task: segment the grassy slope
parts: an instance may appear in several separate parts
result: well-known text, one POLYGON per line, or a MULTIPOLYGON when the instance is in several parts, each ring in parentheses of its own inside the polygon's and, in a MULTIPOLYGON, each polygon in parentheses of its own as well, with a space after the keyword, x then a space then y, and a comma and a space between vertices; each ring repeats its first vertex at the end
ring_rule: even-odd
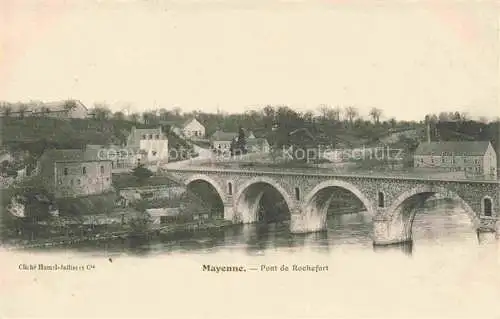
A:
MULTIPOLYGON (((31 118, 15 119, 14 118, 2 119, 0 124, 3 143, 13 149, 27 150, 35 156, 40 155, 46 147, 65 148, 77 148, 82 147, 87 144, 122 144, 126 142, 126 138, 132 127, 136 125, 139 129, 141 126, 129 121, 122 121, 114 120, 100 121, 92 119, 81 119, 63 120, 47 118, 31 118)), ((168 131, 166 131, 169 139, 169 148, 189 148, 188 144, 184 141, 168 131)))

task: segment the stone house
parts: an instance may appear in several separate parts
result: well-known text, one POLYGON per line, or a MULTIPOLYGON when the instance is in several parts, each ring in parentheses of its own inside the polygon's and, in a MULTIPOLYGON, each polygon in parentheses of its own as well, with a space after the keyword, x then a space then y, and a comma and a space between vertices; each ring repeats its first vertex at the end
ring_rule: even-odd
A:
POLYGON ((118 145, 105 145, 87 144, 85 148, 99 151, 98 152, 98 156, 102 159, 107 159, 111 160, 112 169, 113 173, 117 173, 130 170, 137 167, 139 157, 134 151, 130 151, 126 148, 118 145))
POLYGON ((184 122, 182 126, 182 133, 185 137, 190 138, 204 138, 205 136, 205 128, 197 119, 193 118, 191 118, 184 122))
POLYGON ((462 141, 458 142, 428 142, 420 144, 414 154, 414 168, 423 168, 445 170, 457 172, 460 171, 465 172, 466 175, 479 175, 497 178, 497 160, 495 151, 489 141, 462 141))
POLYGON ((98 155, 98 151, 89 149, 52 149, 44 152, 38 161, 37 166, 37 172, 47 190, 54 194, 55 198, 68 197, 74 197, 101 194, 112 190, 112 174, 111 161, 106 159, 101 159, 98 155))
POLYGON ((168 162, 169 153, 168 146, 168 138, 162 131, 162 127, 143 129, 138 129, 134 126, 127 139, 127 148, 131 153, 136 154, 138 164, 155 164, 168 162))

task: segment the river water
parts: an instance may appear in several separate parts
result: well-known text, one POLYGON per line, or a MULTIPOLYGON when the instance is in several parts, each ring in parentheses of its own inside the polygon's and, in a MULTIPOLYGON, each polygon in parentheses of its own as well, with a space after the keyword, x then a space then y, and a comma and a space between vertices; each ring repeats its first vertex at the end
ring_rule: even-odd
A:
POLYGON ((75 263, 93 263, 96 270, 79 274, 61 273, 40 273, 21 276, 19 271, 3 277, 2 285, 10 287, 8 294, 1 295, 0 308, 17 317, 153 318, 438 318, 500 318, 500 265, 498 241, 480 244, 466 213, 452 204, 442 203, 435 206, 431 205, 417 213, 413 226, 413 245, 373 248, 370 217, 360 213, 329 217, 327 231, 313 234, 297 235, 290 234, 287 223, 240 225, 221 230, 153 240, 149 242, 118 241, 107 243, 92 243, 75 247, 58 248, 44 255, 41 250, 22 255, 9 266, 5 257, 3 266, 16 268, 18 262, 75 263), (264 266, 295 265, 329 266, 325 272, 272 272, 259 270, 264 266), (212 273, 201 270, 206 265, 243 265, 249 269, 244 273, 212 273))
POLYGON ((372 227, 371 218, 363 212, 338 215, 334 213, 329 214, 327 222, 327 231, 309 234, 290 234, 288 221, 267 224, 261 223, 231 226, 225 229, 196 232, 177 233, 172 235, 146 241, 142 240, 116 240, 109 242, 94 242, 82 243, 69 247, 54 248, 54 251, 72 250, 88 256, 105 256, 109 257, 123 255, 152 256, 164 254, 186 253, 201 254, 224 252, 243 252, 253 255, 264 255, 279 251, 294 252, 307 249, 319 252, 327 252, 340 249, 357 249, 366 250, 366 254, 388 251, 398 252, 408 256, 419 255, 427 250, 442 249, 444 245, 448 245, 445 249, 460 247, 460 249, 473 249, 479 245, 479 241, 468 216, 453 203, 440 202, 428 205, 417 213, 413 225, 413 243, 409 244, 386 247, 373 247, 371 236, 372 227))

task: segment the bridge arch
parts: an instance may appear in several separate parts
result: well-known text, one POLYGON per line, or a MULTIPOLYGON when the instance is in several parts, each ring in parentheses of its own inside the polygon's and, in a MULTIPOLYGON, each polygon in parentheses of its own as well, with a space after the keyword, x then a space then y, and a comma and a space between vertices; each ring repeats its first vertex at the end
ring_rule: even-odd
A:
POLYGON ((201 174, 197 174, 192 176, 191 176, 186 180, 184 182, 185 186, 187 187, 192 183, 196 181, 203 181, 211 185, 216 191, 223 203, 227 202, 226 201, 226 198, 224 190, 217 181, 207 175, 201 174))
POLYGON ((271 178, 263 176, 259 176, 251 179, 244 183, 243 185, 239 186, 235 195, 235 202, 236 214, 238 214, 240 220, 244 223, 249 223, 257 221, 258 206, 264 194, 265 190, 256 186, 262 184, 268 185, 279 193, 286 203, 288 210, 292 210, 294 208, 295 204, 294 200, 284 187, 281 186, 279 182, 271 178))
POLYGON ((423 185, 409 190, 398 196, 388 208, 387 213, 390 214, 392 221, 392 229, 401 231, 402 238, 406 240, 411 240, 412 234, 412 225, 417 212, 417 208, 421 207, 425 201, 432 196, 437 195, 441 195, 446 198, 450 199, 459 204, 469 218, 474 228, 477 229, 480 224, 480 219, 478 215, 466 201, 456 193, 444 187, 439 187, 428 185, 423 185))
MULTIPOLYGON (((370 215, 374 215, 375 210, 372 205, 372 201, 367 198, 360 189, 351 183, 345 181, 337 180, 327 180, 315 186, 307 195, 304 199, 302 209, 306 210, 311 209, 311 205, 313 205, 318 194, 323 190, 329 188, 339 188, 344 189, 350 192, 356 196, 363 204, 365 208, 370 215)), ((326 209, 328 206, 326 204, 326 209)))
POLYGON ((372 203, 363 193, 363 192, 354 185, 346 181, 336 180, 327 180, 314 187, 307 195, 302 203, 301 210, 303 218, 297 224, 292 225, 296 231, 301 231, 305 230, 310 231, 317 231, 325 229, 327 222, 327 212, 335 193, 331 190, 338 189, 346 190, 355 196, 364 206, 369 215, 374 216, 374 209, 372 203))

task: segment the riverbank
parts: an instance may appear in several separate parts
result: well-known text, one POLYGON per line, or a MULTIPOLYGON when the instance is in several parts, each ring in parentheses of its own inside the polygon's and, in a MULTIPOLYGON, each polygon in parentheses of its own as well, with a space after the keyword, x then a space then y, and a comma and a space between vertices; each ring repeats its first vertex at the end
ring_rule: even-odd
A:
POLYGON ((60 237, 41 240, 25 241, 27 240, 5 240, 2 243, 3 248, 7 250, 16 250, 54 247, 77 244, 96 241, 105 241, 117 239, 138 238, 151 238, 163 235, 174 235, 178 232, 191 232, 215 229, 220 229, 232 225, 232 221, 220 220, 212 220, 214 221, 179 223, 177 224, 173 223, 169 225, 161 226, 151 226, 151 227, 141 231, 133 230, 127 230, 108 233, 99 233, 85 236, 67 237, 60 237))

